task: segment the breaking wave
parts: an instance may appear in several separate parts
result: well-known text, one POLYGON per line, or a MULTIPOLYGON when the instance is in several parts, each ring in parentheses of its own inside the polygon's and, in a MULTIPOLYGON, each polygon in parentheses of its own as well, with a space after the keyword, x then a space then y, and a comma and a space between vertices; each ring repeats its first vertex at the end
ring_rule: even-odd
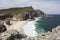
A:
POLYGON ((37 34, 36 29, 36 25, 35 25, 37 20, 42 17, 37 17, 39 18, 35 18, 35 20, 29 21, 28 19, 27 23, 23 26, 24 33, 29 36, 36 36, 37 34))

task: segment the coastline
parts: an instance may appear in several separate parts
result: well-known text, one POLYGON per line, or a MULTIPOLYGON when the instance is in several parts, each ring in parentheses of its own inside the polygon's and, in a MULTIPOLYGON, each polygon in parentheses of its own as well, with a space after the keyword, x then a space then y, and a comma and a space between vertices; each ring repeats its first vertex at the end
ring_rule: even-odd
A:
POLYGON ((9 30, 16 30, 20 32, 22 30, 23 26, 24 24, 25 26, 26 21, 16 21, 18 22, 14 21, 11 21, 11 24, 13 25, 7 26, 5 23, 5 25, 8 31, 9 30))

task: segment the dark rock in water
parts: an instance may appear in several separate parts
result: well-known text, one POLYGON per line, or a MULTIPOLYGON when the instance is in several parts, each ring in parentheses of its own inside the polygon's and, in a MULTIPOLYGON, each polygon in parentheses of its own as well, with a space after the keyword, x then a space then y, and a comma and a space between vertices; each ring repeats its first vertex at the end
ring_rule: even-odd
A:
POLYGON ((21 34, 19 34, 13 35, 13 34, 8 38, 6 39, 9 40, 14 40, 19 39, 19 40, 23 38, 24 38, 28 37, 21 34))
POLYGON ((4 26, 6 25, 0 24, 0 33, 4 32, 8 29, 4 26))

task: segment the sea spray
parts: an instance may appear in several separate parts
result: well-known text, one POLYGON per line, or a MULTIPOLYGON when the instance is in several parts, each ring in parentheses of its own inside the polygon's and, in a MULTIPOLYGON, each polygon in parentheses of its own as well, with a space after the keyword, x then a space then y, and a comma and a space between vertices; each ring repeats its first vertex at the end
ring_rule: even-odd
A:
POLYGON ((34 18, 36 19, 31 21, 27 21, 27 22, 23 27, 24 33, 29 36, 37 36, 37 33, 35 29, 36 29, 35 24, 38 19, 42 17, 37 17, 39 18, 34 18))

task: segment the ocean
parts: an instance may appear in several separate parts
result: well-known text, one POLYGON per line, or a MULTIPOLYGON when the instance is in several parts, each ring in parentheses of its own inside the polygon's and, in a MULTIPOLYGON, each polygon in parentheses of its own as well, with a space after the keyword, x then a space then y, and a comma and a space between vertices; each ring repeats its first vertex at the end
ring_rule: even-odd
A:
POLYGON ((35 36, 39 34, 46 33, 44 32, 52 31, 52 29, 58 26, 60 26, 60 15, 56 14, 58 15, 54 14, 48 14, 50 15, 46 16, 39 17, 32 21, 29 21, 24 25, 23 30, 24 28, 24 33, 29 36, 35 36))

